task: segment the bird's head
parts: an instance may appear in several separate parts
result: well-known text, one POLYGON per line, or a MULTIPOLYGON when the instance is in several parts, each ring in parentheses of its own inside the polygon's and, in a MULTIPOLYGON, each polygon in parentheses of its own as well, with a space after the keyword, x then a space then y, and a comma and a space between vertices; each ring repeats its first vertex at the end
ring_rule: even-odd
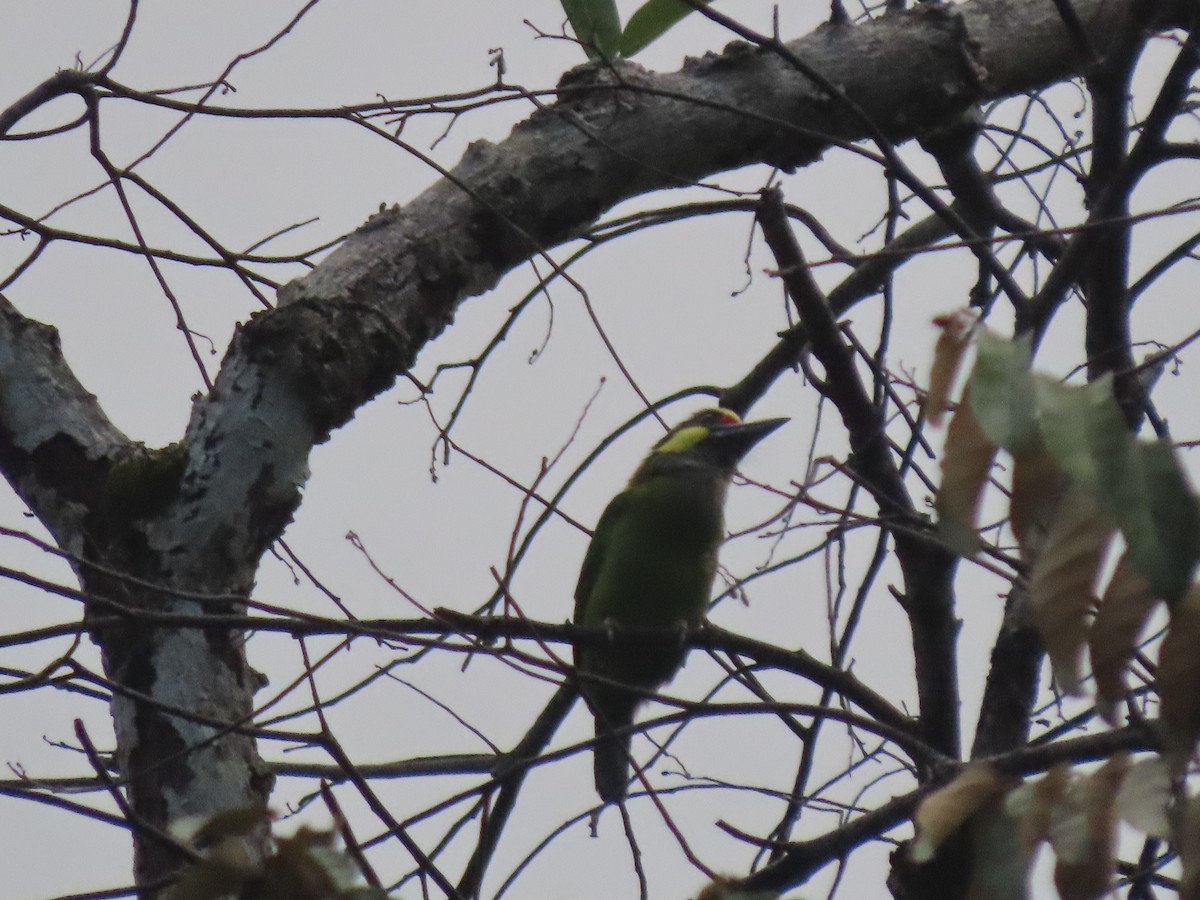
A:
POLYGON ((689 467, 699 465, 715 469, 724 474, 732 473, 737 464, 753 446, 788 420, 784 417, 744 423, 737 414, 725 408, 709 408, 697 412, 677 426, 655 444, 643 467, 689 467))

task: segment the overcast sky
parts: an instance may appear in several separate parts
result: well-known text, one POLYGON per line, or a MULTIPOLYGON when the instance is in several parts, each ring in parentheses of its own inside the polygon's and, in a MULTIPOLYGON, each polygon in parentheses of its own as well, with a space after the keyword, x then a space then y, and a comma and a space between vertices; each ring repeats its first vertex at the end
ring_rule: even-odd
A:
MULTIPOLYGON (((520 513, 522 494, 460 455, 429 477, 434 431, 412 385, 402 381, 316 450, 303 506, 285 537, 296 554, 360 617, 418 615, 345 538, 356 533, 380 568, 423 605, 473 610, 491 593, 520 513)), ((240 65, 220 103, 248 107, 313 107, 467 91, 494 81, 493 50, 502 48, 509 82, 546 89, 582 57, 578 47, 535 34, 559 31, 563 17, 556 0, 492 3, 464 0, 326 0, 272 50, 240 65)), ((236 249, 310 219, 265 248, 277 254, 319 246, 356 227, 381 204, 404 203, 439 177, 426 164, 344 122, 199 120, 139 169, 218 239, 236 249)), ((745 214, 670 226, 599 249, 573 270, 638 384, 653 398, 695 383, 731 383, 761 356, 788 321, 778 286, 762 273, 772 262, 759 245, 746 263, 751 221, 745 214)), ((174 324, 174 314, 143 261, 108 251, 57 244, 5 294, 23 313, 57 326, 75 373, 125 433, 154 447, 180 438, 201 379, 174 324)), ((636 411, 637 399, 610 359, 576 294, 558 285, 524 314, 483 374, 454 435, 463 446, 526 485, 567 441, 591 401, 584 427, 546 483, 555 488, 601 438, 636 411)), ((259 46, 299 11, 299 1, 146 2, 115 79, 144 91, 211 81, 234 56, 259 46)), ((24 900, 129 883, 129 844, 124 833, 48 807, 0 797, 0 845, 7 855, 5 897, 24 900)), ((0 36, 0 109, 58 70, 95 61, 117 40, 127 7, 116 0, 9 2, 0 36)), ((403 683, 382 679, 333 712, 333 723, 356 761, 377 762, 435 753, 486 751, 486 745, 403 683)), ((0 697, 0 758, 36 777, 88 772, 72 745, 72 719, 81 717, 99 746, 112 746, 107 709, 98 702, 40 691, 0 697)), ((501 747, 519 738, 549 692, 492 660, 447 658, 396 673, 456 708, 501 747)), ((635 888, 619 820, 609 812, 594 839, 579 821, 528 869, 512 896, 592 898, 632 896, 635 888)), ((717 613, 721 624, 826 656, 825 569, 820 559, 750 587, 750 607, 727 601, 717 613)), ((0 203, 37 215, 103 180, 82 133, 49 140, 0 144, 0 203)), ((863 162, 834 155, 788 181, 789 198, 807 205, 849 246, 872 230, 885 200, 882 180, 863 162)), ((589 756, 583 754, 532 776, 495 868, 493 886, 553 827, 593 805, 589 756)), ((892 367, 923 372, 932 342, 931 315, 965 304, 974 270, 934 259, 910 265, 897 281, 906 304, 893 336, 892 367)), ((259 307, 231 274, 168 264, 165 270, 213 374, 236 324, 259 307)), ((565 621, 587 536, 557 521, 542 534, 514 584, 514 595, 531 618, 565 621)), ((697 726, 678 747, 705 760, 711 774, 794 768, 798 747, 779 725, 747 718, 733 742, 728 727, 697 726)), ((782 486, 801 476, 815 420, 813 397, 795 377, 774 389, 753 416, 788 415, 793 421, 755 451, 743 468, 752 478, 782 486)), ((414 374, 427 384, 439 365, 475 357, 537 278, 528 266, 508 276, 497 291, 469 302, 446 334, 422 354, 414 374)), ((711 824, 719 817, 755 833, 773 821, 774 801, 748 799, 727 810, 702 791, 672 799, 696 851, 733 873, 745 870, 750 853, 711 824)), ((899 703, 912 695, 907 627, 882 589, 863 642, 855 652, 855 672, 899 703)), ((516 99, 462 116, 413 118, 402 136, 448 168, 471 140, 502 138, 532 107, 516 99)), ((648 423, 617 444, 566 498, 563 511, 589 526, 658 432, 648 423)), ((1000 612, 996 584, 980 580, 977 593, 963 597, 966 735, 970 735, 982 664, 1000 612)), ((104 145, 121 164, 150 147, 178 117, 110 103, 104 106, 104 145)), ((653 813, 638 821, 650 880, 680 897, 703 882, 653 813)), ((0 613, 9 632, 73 619, 79 606, 9 583, 0 596, 0 613)), ((264 560, 256 597, 310 612, 337 614, 330 601, 277 558, 264 560)), ((684 55, 720 49, 729 37, 697 18, 638 57, 648 68, 677 69, 684 55)), ((61 227, 129 237, 110 190, 69 207, 51 221, 61 227)), ((323 669, 321 686, 331 694, 396 658, 395 649, 358 644, 323 669)), ((250 660, 272 678, 260 702, 287 686, 302 667, 290 639, 256 636, 250 660)), ((0 564, 71 583, 65 566, 17 541, 0 539, 0 564)), ((197 240, 142 197, 137 200, 151 244, 199 251, 197 240)), ((382 784, 380 794, 406 813, 454 792, 447 782, 382 784)), ((737 491, 729 522, 735 532, 778 508, 771 494, 750 487, 737 491)), ((790 3, 780 11, 781 34, 798 37, 820 20, 823 5, 790 3)), ((0 650, 0 665, 38 669, 67 646, 43 642, 34 652, 0 650)), ((771 556, 763 541, 739 541, 723 557, 743 575, 771 556)), ((431 406, 443 419, 457 402, 467 371, 440 375, 431 406)), ((78 101, 66 98, 23 123, 22 131, 62 123, 80 112, 78 101)), ((0 489, 0 525, 42 533, 10 494, 0 489)), ((770 3, 745 0, 729 10, 769 32, 770 3)), ((725 196, 714 187, 637 200, 638 207, 725 196)), ((7 274, 31 246, 12 236, 0 239, 0 273, 7 274)), ((395 843, 374 859, 386 879, 408 870, 408 861, 395 843)), ((695 659, 675 689, 714 682, 712 663, 695 659)), ((721 177, 721 187, 754 190, 769 173, 759 169, 721 177)), ((577 708, 556 743, 586 738, 591 722, 577 708)), ((880 889, 887 858, 878 851, 856 876, 880 889)), ((852 316, 859 334, 874 337, 879 310, 866 304, 852 316)), ((284 778, 274 800, 281 811, 306 788, 284 778)), ((308 705, 304 693, 283 698, 277 712, 308 705)), ((268 273, 281 282, 304 273, 295 264, 268 273)), ((831 266, 817 277, 831 285, 843 271, 831 266)), ((818 897, 829 882, 824 876, 803 892, 818 897)), ((1068 311, 1055 336, 1080 324, 1068 311)), ((933 177, 933 167, 914 153, 914 166, 933 177)), ((296 819, 326 823, 315 807, 296 819)), ((79 658, 99 665, 90 643, 79 658)), ((440 834, 448 819, 417 837, 440 834)), ((364 815, 363 838, 377 829, 364 815)), ((1077 337, 1065 359, 1077 361, 1077 337)))

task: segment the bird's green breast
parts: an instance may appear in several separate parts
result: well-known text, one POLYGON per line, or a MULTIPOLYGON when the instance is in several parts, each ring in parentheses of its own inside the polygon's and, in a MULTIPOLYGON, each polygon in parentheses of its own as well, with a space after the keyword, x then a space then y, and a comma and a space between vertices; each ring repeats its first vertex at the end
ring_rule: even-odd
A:
POLYGON ((681 478, 676 474, 650 477, 630 487, 613 502, 618 505, 616 514, 603 517, 594 540, 599 542, 599 559, 594 560, 593 580, 586 597, 580 596, 580 624, 601 624, 607 620, 632 627, 671 627, 681 623, 696 625, 702 620, 709 600, 723 528, 724 484, 705 478, 681 478))

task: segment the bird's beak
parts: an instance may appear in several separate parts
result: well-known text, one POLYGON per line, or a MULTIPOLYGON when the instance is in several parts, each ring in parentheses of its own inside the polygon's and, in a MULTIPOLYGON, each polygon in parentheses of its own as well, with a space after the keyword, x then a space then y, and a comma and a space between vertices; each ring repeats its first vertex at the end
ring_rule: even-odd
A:
POLYGON ((711 438, 726 460, 733 466, 756 444, 789 420, 785 418, 774 418, 738 424, 714 426, 711 430, 711 438))

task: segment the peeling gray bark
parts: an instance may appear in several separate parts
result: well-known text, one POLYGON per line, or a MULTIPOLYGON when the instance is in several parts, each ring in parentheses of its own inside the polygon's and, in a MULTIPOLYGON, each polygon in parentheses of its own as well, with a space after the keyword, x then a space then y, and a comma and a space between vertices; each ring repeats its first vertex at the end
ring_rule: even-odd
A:
MULTIPOLYGON (((458 304, 493 287, 504 274, 541 250, 580 235, 605 211, 628 198, 758 162, 790 169, 813 162, 832 145, 863 140, 873 126, 897 143, 944 125, 978 102, 1040 88, 1076 74, 1081 65, 1052 4, 1041 0, 978 0, 953 9, 928 4, 860 26, 827 26, 787 46, 856 102, 871 124, 824 93, 778 56, 740 43, 688 63, 679 72, 657 75, 631 63, 576 69, 563 78, 559 102, 536 112, 500 144, 476 142, 454 170, 406 206, 375 215, 310 274, 280 290, 280 307, 253 317, 234 336, 211 394, 197 400, 177 455, 163 463, 114 427, 64 362, 53 331, 0 302, 0 468, 20 495, 71 555, 95 611, 151 609, 173 613, 241 612, 236 596, 249 594, 260 556, 283 531, 299 503, 310 451, 413 363, 419 350, 452 322, 458 304)), ((246 661, 242 634, 224 629, 170 631, 131 622, 96 632, 113 683, 119 766, 137 817, 162 830, 178 818, 266 800, 272 784, 250 736, 236 731, 250 716, 259 679, 246 661)), ((1072 4, 1100 49, 1134 0, 1076 0, 1072 4)), ((138 881, 154 882, 179 866, 179 857, 161 844, 136 834, 138 881)))

